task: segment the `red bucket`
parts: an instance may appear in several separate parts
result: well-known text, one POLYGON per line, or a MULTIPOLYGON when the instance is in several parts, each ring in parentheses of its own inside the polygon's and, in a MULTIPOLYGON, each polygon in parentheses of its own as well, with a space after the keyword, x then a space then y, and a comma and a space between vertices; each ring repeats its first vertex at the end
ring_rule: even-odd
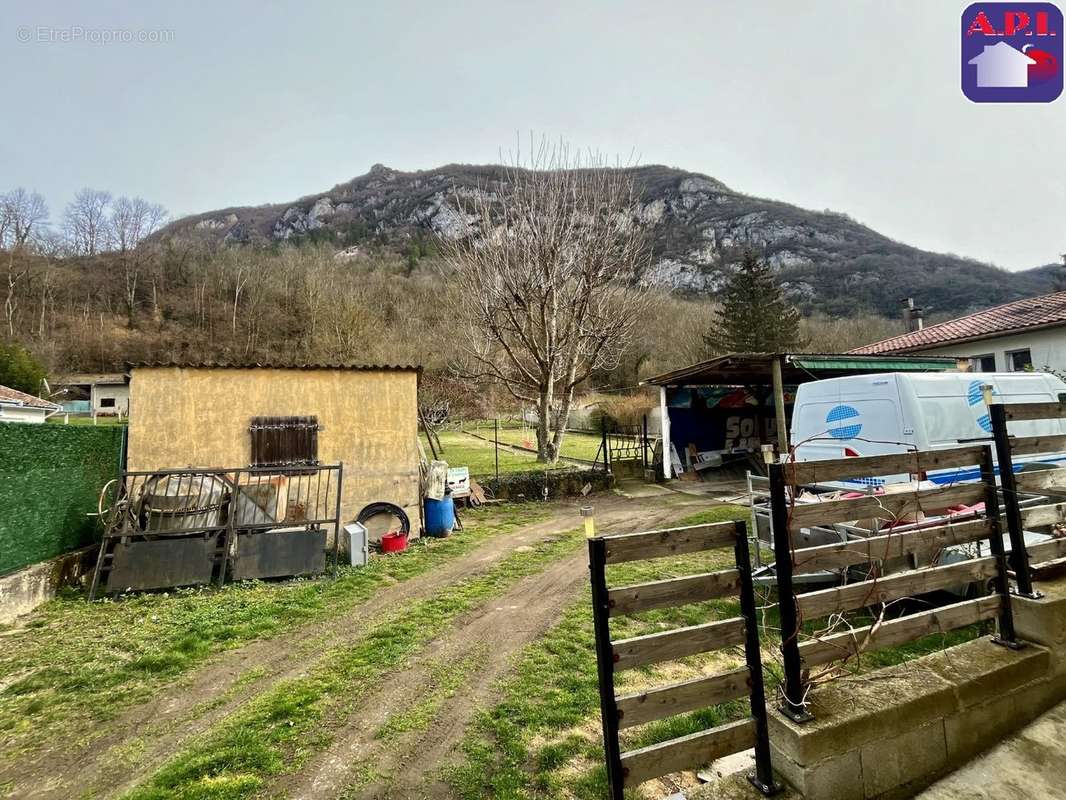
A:
POLYGON ((398 552, 406 549, 408 542, 408 534, 401 531, 392 531, 383 535, 380 543, 382 552, 398 552))

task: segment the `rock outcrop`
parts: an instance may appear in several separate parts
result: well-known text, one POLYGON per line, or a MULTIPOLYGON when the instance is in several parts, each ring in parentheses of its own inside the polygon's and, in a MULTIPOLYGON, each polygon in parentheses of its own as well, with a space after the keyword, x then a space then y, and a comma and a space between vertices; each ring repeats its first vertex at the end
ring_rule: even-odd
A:
MULTIPOLYGON (((810 211, 779 202, 747 196, 710 177, 659 165, 628 169, 641 198, 635 219, 647 227, 653 242, 654 261, 643 280, 687 293, 716 293, 738 251, 752 246, 776 269, 792 298, 806 309, 844 315, 867 310, 894 314, 901 297, 913 296, 928 309, 958 312, 1051 291, 1052 271, 1044 269, 1008 274, 990 265, 954 256, 925 252, 884 237, 842 213, 810 211)), ((297 243, 309 238, 334 244, 342 259, 372 236, 401 253, 411 237, 454 237, 478 234, 481 220, 472 212, 474 198, 498 201, 507 177, 502 167, 453 165, 423 172, 401 172, 376 163, 367 174, 323 192, 288 204, 226 209, 177 220, 157 236, 166 237, 196 236, 236 245, 268 245, 278 242, 297 243)))

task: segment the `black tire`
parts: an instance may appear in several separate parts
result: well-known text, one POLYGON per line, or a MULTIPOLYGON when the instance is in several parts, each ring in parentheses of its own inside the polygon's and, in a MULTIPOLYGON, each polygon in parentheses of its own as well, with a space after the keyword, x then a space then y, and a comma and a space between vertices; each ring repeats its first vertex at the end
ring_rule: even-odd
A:
POLYGON ((410 534, 410 521, 405 511, 400 507, 394 504, 384 501, 371 503, 364 507, 356 517, 356 521, 364 525, 367 520, 373 517, 385 514, 392 515, 400 521, 402 534, 410 534))

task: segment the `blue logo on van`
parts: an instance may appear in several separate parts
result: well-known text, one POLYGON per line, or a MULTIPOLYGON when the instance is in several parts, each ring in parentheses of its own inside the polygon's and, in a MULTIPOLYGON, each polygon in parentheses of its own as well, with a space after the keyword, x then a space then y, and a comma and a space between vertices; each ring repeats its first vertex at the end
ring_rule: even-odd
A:
POLYGON ((862 424, 854 421, 860 416, 858 410, 848 405, 837 405, 830 410, 826 418, 826 423, 830 425, 828 432, 832 437, 840 439, 850 439, 858 436, 862 429, 862 424), (852 419, 851 424, 839 424, 835 427, 832 427, 834 423, 841 423, 852 419))
MULTIPOLYGON (((968 387, 967 396, 968 404, 972 407, 977 406, 983 403, 982 381, 976 380, 970 383, 968 387)), ((986 413, 977 418, 977 423, 980 428, 987 433, 992 433, 992 426, 989 414, 986 413)), ((994 388, 992 391, 993 395, 998 394, 994 388)))

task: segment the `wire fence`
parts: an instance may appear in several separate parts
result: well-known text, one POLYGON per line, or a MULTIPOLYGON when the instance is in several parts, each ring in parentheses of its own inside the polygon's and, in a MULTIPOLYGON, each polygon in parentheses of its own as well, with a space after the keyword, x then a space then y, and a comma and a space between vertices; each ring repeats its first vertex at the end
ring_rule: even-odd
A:
MULTIPOLYGON (((640 425, 623 426, 603 418, 598 429, 574 427, 565 429, 557 458, 564 464, 608 473, 622 465, 638 465, 643 471, 653 467, 661 458, 660 436, 649 434, 647 418, 640 425)), ((537 428, 520 417, 503 417, 498 419, 460 420, 440 426, 438 432, 452 431, 475 437, 493 446, 496 480, 500 478, 500 455, 528 454, 533 457, 541 454, 537 428)))

